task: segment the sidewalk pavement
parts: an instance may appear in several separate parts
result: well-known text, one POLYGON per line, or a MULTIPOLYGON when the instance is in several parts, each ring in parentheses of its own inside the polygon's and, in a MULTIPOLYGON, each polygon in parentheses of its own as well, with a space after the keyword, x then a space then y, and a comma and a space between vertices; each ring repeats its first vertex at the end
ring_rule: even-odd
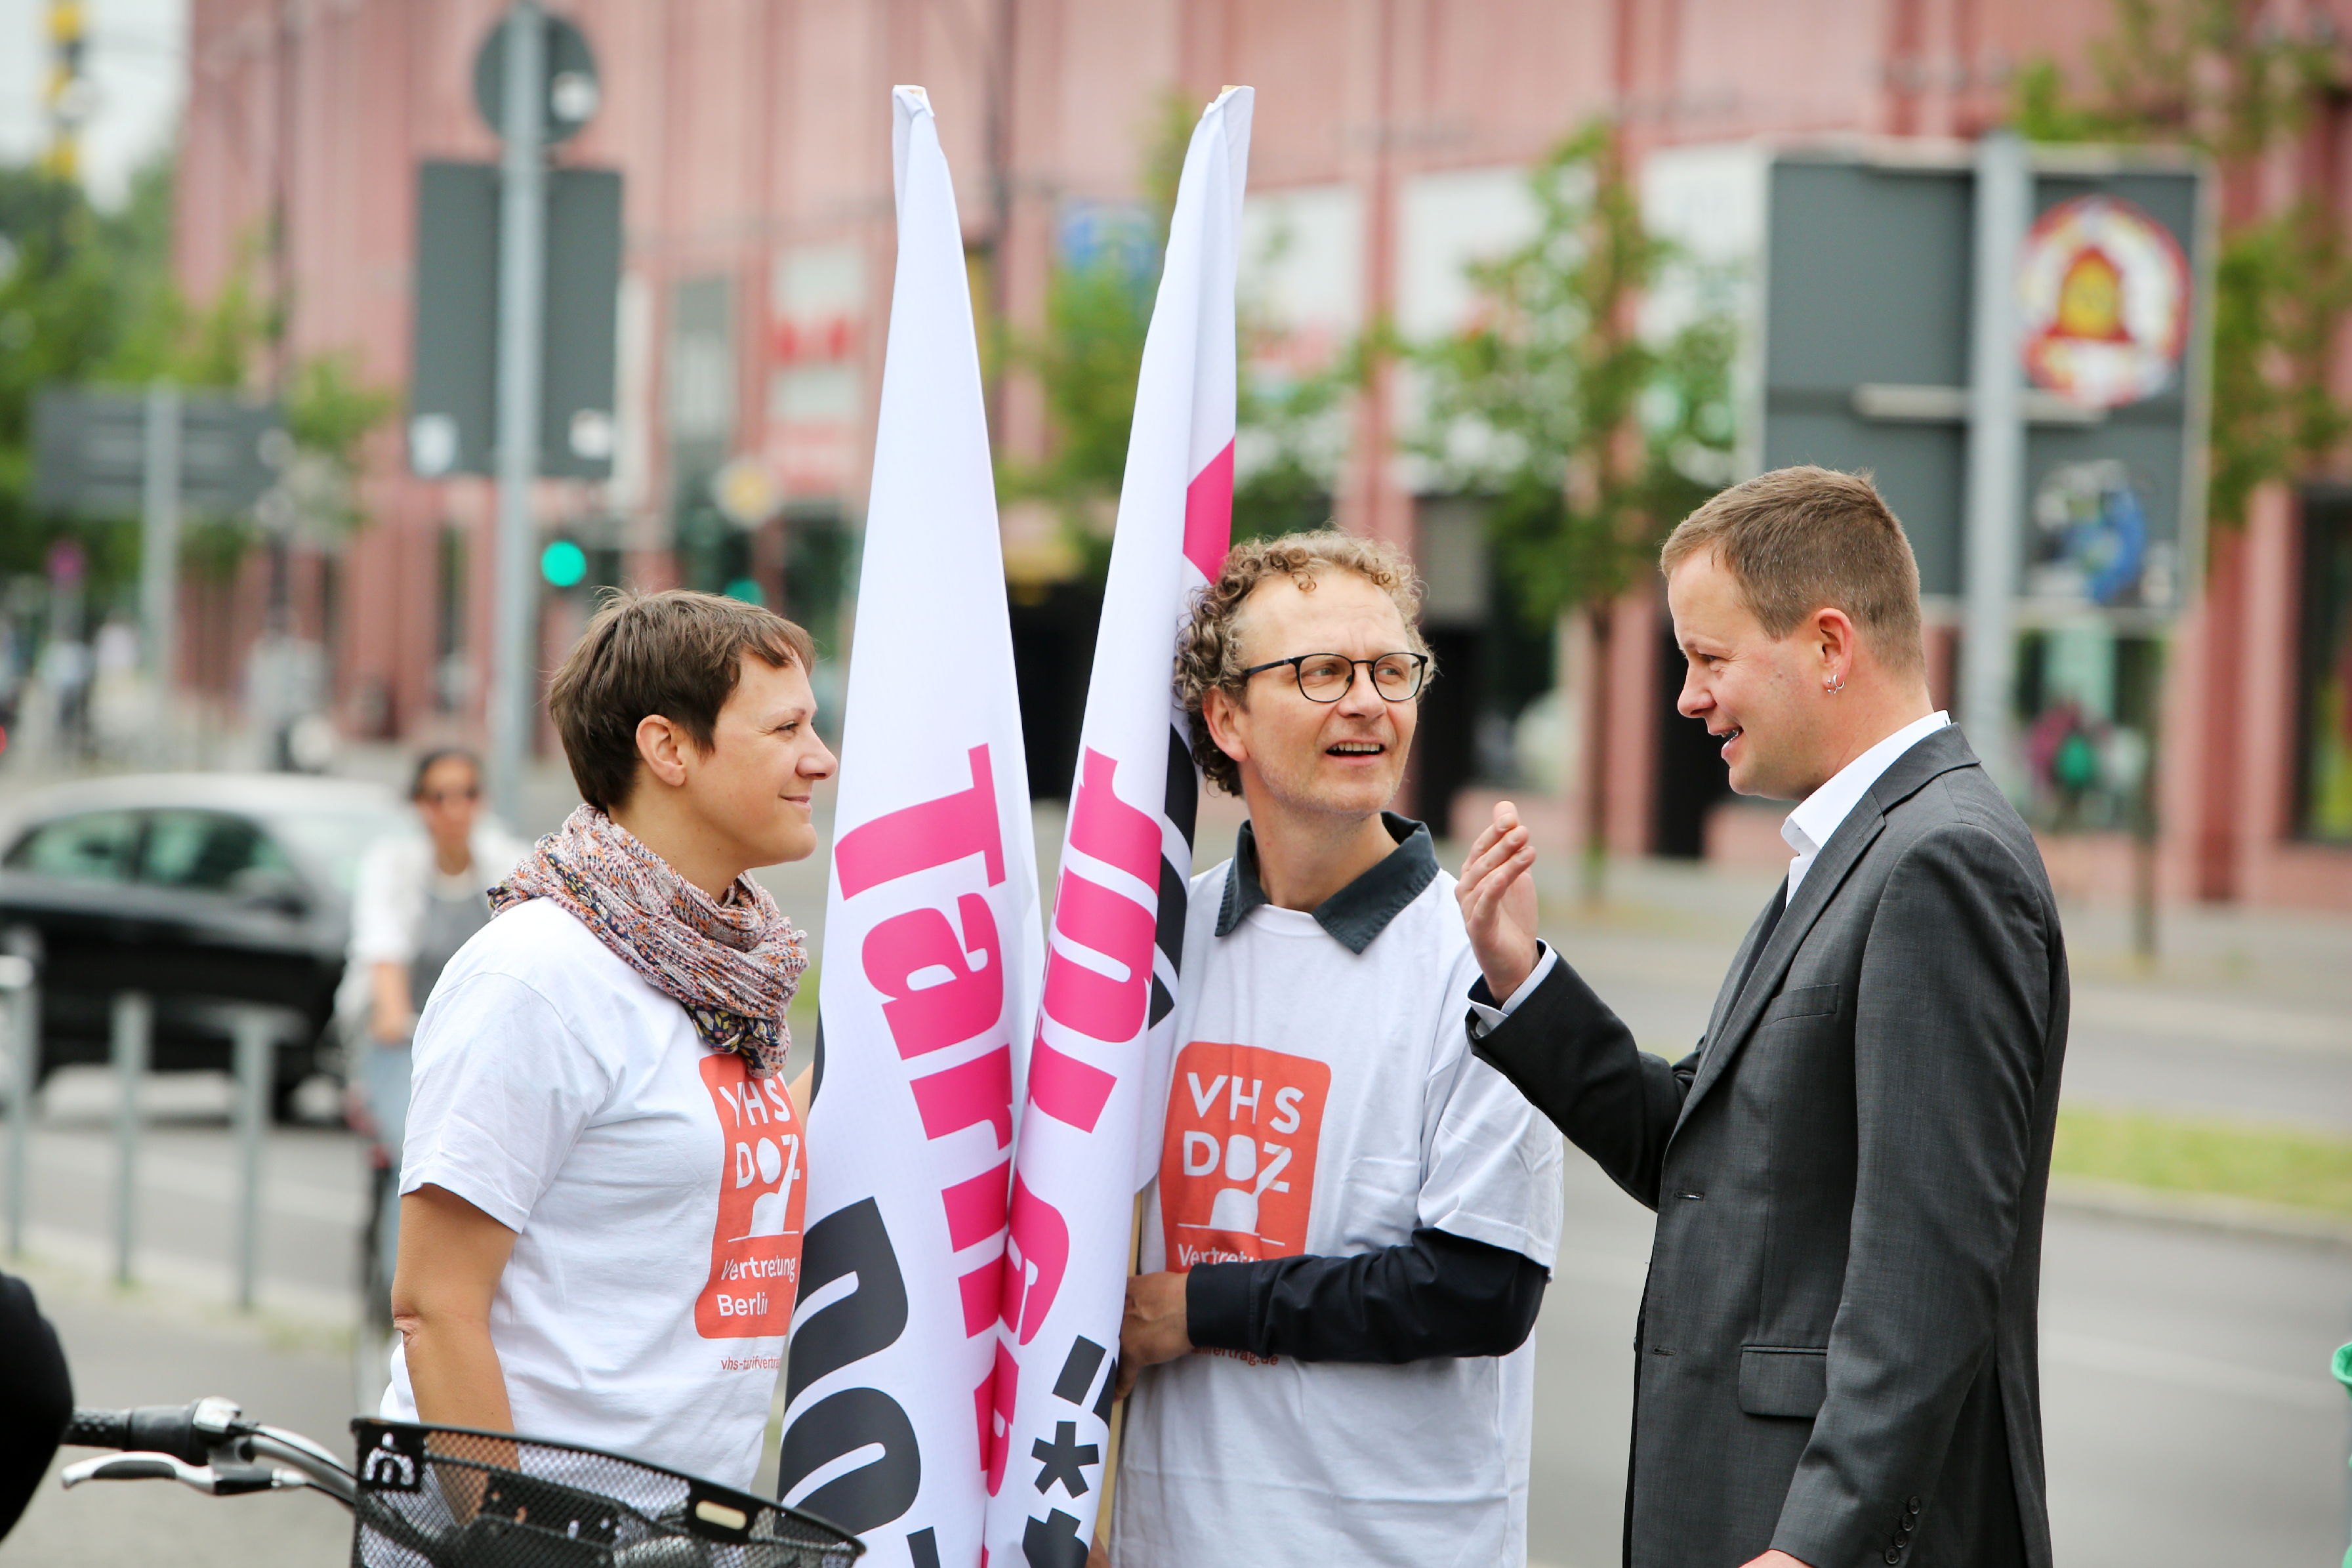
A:
MULTIPOLYGON (((88 1407, 180 1404, 213 1393, 236 1399, 252 1416, 299 1431, 340 1452, 348 1446, 352 1382, 346 1352, 336 1334, 279 1315, 246 1319, 168 1285, 118 1293, 80 1269, 37 1261, 10 1266, 31 1282, 68 1356, 77 1404, 88 1407)), ((348 1511, 318 1493, 303 1492, 211 1499, 167 1482, 90 1483, 68 1493, 56 1483, 57 1469, 93 1451, 66 1448, 0 1552, 0 1568, 123 1568, 135 1564, 171 1564, 173 1568, 329 1568, 350 1561, 352 1528, 348 1511)))

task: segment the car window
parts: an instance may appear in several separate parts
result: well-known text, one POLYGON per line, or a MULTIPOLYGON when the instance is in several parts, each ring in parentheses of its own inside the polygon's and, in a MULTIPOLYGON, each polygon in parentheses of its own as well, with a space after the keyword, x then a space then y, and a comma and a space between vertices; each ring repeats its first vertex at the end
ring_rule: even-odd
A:
POLYGON ((140 862, 140 879, 152 885, 223 893, 245 892, 267 882, 283 886, 296 872, 287 856, 252 820, 223 813, 177 809, 152 812, 140 862))
POLYGON ((34 828, 10 849, 5 863, 9 868, 37 875, 87 881, 127 882, 139 837, 140 819, 136 812, 110 811, 84 814, 47 823, 34 828))
POLYGON ((404 826, 400 816, 389 811, 340 810, 336 811, 288 811, 272 816, 271 826, 299 852, 309 857, 346 897, 353 891, 358 864, 367 847, 378 838, 404 826))

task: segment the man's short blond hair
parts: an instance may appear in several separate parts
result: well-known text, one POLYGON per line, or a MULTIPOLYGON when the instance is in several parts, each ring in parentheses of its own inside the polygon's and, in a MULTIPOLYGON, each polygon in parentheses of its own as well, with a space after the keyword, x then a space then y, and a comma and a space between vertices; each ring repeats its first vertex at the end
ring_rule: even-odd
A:
POLYGON ((1904 530, 1867 476, 1801 465, 1773 470, 1721 491, 1690 514, 1667 538, 1661 552, 1662 569, 1668 575, 1696 552, 1710 552, 1736 580, 1745 604, 1769 635, 1784 637, 1818 609, 1837 608, 1853 621, 1876 658, 1896 673, 1917 674, 1925 670, 1918 571, 1904 530))
POLYGON ((1246 686, 1237 622, 1244 604, 1258 586, 1276 575, 1287 576, 1302 593, 1313 593, 1319 576, 1329 570, 1351 573, 1386 593, 1406 627, 1407 649, 1429 658, 1422 690, 1437 668, 1418 626, 1422 589, 1410 558, 1394 545, 1329 529, 1244 542, 1233 547, 1215 578, 1194 595, 1188 620, 1179 630, 1175 670, 1175 696, 1190 718, 1192 755, 1210 784, 1232 795, 1242 793, 1238 765, 1216 746, 1202 711, 1207 692, 1222 688, 1246 707, 1246 686))

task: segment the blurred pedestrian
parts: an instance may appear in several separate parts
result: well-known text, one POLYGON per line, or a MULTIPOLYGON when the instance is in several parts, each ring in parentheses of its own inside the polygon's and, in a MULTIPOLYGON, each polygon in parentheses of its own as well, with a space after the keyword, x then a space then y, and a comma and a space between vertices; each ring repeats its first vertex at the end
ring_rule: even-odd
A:
POLYGON ((383 1413, 394 1419, 530 1434, 623 1453, 740 1488, 753 1481, 797 1283, 805 1161, 800 1131, 807 1079, 786 1092, 787 1011, 807 961, 803 938, 748 872, 814 852, 813 789, 836 764, 815 730, 807 633, 762 607, 706 594, 615 595, 554 677, 549 704, 583 803, 491 897, 496 918, 448 966, 418 1026, 403 1173, 402 1242, 393 1299, 401 1339, 383 1413))
POLYGON ((70 1376, 57 1334, 39 1310, 31 1289, 21 1279, 0 1273, 0 1539, 7 1536, 45 1476, 66 1428, 73 1405, 70 1376))
POLYGON ((374 1234, 377 1289, 388 1290, 397 1253, 399 1160, 409 1100, 411 1038, 416 1020, 446 963, 489 918, 488 889, 511 871, 526 847, 481 812, 481 768, 473 753, 455 747, 426 752, 415 764, 409 795, 421 832, 389 836, 369 847, 357 875, 346 973, 362 1022, 353 1068, 361 1110, 389 1161, 389 1180, 383 1184, 374 1234))

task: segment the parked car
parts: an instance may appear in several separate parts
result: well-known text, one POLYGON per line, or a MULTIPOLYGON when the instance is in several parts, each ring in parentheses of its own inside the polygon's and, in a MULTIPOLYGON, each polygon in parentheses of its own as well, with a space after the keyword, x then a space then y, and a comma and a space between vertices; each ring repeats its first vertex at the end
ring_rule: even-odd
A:
POLYGON ((155 1071, 229 1070, 232 1059, 229 1004, 257 1004, 279 1010, 272 1110, 286 1120, 296 1088, 314 1073, 338 1066, 331 1028, 337 987, 342 976, 352 883, 361 853, 373 839, 404 825, 391 790, 358 782, 279 774, 178 773, 94 779, 52 787, 14 804, 0 858, 0 940, 33 947, 41 982, 39 1078, 63 1066, 109 1059, 114 994, 138 989, 153 998, 150 1066, 155 1071))

